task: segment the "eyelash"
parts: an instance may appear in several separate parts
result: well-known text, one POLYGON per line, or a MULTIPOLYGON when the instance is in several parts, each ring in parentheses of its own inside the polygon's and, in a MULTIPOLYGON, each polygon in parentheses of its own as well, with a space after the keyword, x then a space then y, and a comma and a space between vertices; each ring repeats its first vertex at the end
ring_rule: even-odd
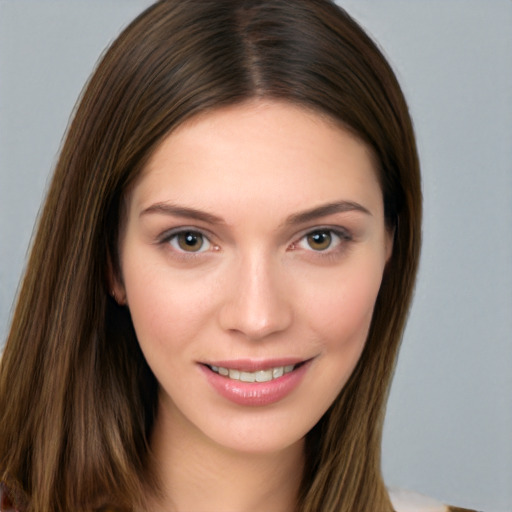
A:
POLYGON ((297 241, 291 244, 290 250, 303 249, 314 254, 315 257, 331 258, 337 256, 346 249, 346 244, 352 241, 353 237, 347 230, 343 229, 327 227, 318 227, 308 231, 301 236, 297 241), (313 237, 319 235, 329 235, 330 240, 327 246, 322 249, 316 249, 311 247, 309 238, 313 237), (307 248, 303 246, 307 244, 307 248))
MULTIPOLYGON (((294 251, 300 249, 310 252, 319 257, 332 257, 343 251, 345 245, 353 240, 352 236, 347 230, 343 229, 327 227, 317 227, 304 233, 294 242, 287 249, 294 251), (316 235, 327 235, 331 238, 329 243, 324 249, 315 249, 308 243, 308 237, 318 236, 316 235), (308 247, 301 246, 307 243, 308 247)), ((190 258, 197 257, 206 252, 213 251, 218 251, 219 247, 210 240, 209 236, 202 231, 195 228, 180 227, 164 233, 158 240, 159 244, 171 246, 174 252, 181 257, 190 258), (179 242, 178 237, 181 235, 190 235, 202 238, 202 244, 199 251, 187 251, 179 247, 179 242)))
POLYGON ((163 245, 168 245, 172 247, 173 251, 183 257, 196 257, 211 250, 216 251, 219 249, 217 245, 213 244, 208 236, 202 231, 195 228, 180 227, 165 233, 159 238, 158 242, 163 245), (187 251, 177 245, 180 241, 178 239, 180 235, 188 235, 202 238, 201 250, 195 251, 187 251), (206 244, 207 245, 205 249, 202 247, 206 244))

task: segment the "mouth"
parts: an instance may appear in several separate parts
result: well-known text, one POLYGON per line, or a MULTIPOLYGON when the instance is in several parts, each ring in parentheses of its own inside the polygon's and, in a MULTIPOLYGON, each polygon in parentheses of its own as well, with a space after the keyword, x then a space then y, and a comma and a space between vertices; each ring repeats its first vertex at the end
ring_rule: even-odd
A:
POLYGON ((227 379, 248 383, 264 383, 273 381, 293 372, 310 361, 310 359, 304 360, 289 360, 275 361, 273 365, 270 361, 263 363, 258 363, 250 361, 225 362, 203 363, 204 366, 212 372, 227 379))
POLYGON ((290 373, 303 364, 302 363, 292 365, 278 366, 266 369, 262 369, 254 371, 247 371, 219 366, 210 365, 206 365, 211 371, 229 379, 243 382, 254 383, 259 383, 268 382, 279 378, 286 374, 290 373))
POLYGON ((245 359, 203 362, 199 364, 209 383, 221 396, 238 405, 247 406, 264 406, 279 402, 295 390, 303 380, 314 358, 307 359, 289 358, 260 360, 245 359))

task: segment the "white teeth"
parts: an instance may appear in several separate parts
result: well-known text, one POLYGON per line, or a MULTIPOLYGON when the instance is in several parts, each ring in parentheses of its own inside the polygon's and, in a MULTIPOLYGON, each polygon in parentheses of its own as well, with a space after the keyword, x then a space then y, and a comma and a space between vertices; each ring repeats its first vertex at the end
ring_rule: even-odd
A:
POLYGON ((240 372, 237 370, 230 369, 229 372, 229 378, 236 380, 240 380, 240 372))
POLYGON ((257 372, 256 373, 256 382, 267 382, 273 379, 273 371, 271 370, 262 370, 257 372))
POLYGON ((284 368, 282 367, 277 367, 272 370, 272 377, 275 378, 281 377, 284 373, 284 368))
POLYGON ((253 372, 242 371, 235 369, 231 369, 215 366, 210 366, 211 370, 221 375, 234 380, 238 380, 251 383, 256 382, 268 382, 274 379, 277 379, 285 374, 289 373, 295 369, 295 365, 287 365, 264 370, 260 370, 253 372))
POLYGON ((256 374, 253 372, 242 372, 244 371, 240 372, 240 379, 238 380, 245 382, 255 382, 256 378, 256 374))

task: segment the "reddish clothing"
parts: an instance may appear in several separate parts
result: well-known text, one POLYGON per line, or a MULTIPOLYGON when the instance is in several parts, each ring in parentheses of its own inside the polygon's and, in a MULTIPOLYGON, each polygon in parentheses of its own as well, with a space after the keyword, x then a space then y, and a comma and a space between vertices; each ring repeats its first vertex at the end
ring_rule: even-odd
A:
POLYGON ((25 508, 26 499, 22 491, 18 491, 13 487, 8 487, 4 482, 0 482, 0 512, 22 512, 25 508))

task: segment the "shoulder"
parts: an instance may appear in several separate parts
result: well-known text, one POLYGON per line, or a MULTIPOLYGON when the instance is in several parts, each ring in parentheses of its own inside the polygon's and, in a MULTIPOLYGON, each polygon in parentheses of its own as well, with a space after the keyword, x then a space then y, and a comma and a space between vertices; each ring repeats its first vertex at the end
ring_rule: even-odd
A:
POLYGON ((416 492, 402 489, 392 488, 388 490, 395 511, 398 512, 475 512, 468 509, 457 508, 448 506, 434 499, 416 492))
POLYGON ((393 488, 388 490, 394 508, 396 512, 448 512, 449 508, 440 502, 431 498, 418 493, 402 489, 393 488))

